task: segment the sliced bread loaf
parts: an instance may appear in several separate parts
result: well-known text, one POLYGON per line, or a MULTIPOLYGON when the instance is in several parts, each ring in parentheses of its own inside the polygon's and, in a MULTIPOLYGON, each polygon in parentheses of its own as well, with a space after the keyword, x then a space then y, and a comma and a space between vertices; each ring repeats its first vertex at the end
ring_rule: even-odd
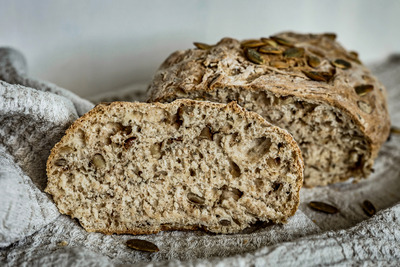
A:
POLYGON ((227 105, 200 101, 178 100, 168 104, 155 104, 119 102, 98 105, 72 125, 61 140, 52 150, 47 165, 48 183, 46 191, 51 194, 60 212, 77 219, 87 231, 96 231, 108 234, 117 233, 144 234, 154 233, 162 230, 203 228, 214 233, 235 233, 258 221, 284 222, 295 213, 299 203, 299 191, 302 185, 303 165, 300 150, 291 135, 285 131, 268 123, 258 114, 246 111, 233 102, 227 105))
POLYGON ((388 137, 390 125, 387 108, 385 88, 359 60, 356 52, 349 52, 336 42, 334 34, 299 34, 287 32, 267 38, 243 41, 227 38, 222 39, 218 44, 211 46, 195 43, 198 48, 174 52, 159 68, 148 91, 150 101, 168 102, 180 98, 188 98, 225 103, 235 101, 247 109, 258 113, 271 123, 288 130, 299 144, 305 163, 304 181, 306 186, 325 185, 346 180, 351 177, 358 179, 368 176, 372 169, 373 163, 381 145, 388 137))

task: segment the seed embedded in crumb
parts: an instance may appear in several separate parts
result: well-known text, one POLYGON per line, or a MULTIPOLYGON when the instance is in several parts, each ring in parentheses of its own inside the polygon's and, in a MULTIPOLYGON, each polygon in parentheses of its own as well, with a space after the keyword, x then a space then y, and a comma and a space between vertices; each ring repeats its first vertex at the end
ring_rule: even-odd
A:
POLYGON ((223 226, 230 226, 231 225, 231 221, 226 219, 221 219, 219 223, 223 226))
POLYGON ((195 204, 197 204, 201 205, 205 203, 205 198, 202 197, 195 194, 191 192, 189 193, 188 193, 187 197, 189 201, 195 204))
POLYGON ((57 166, 60 166, 61 167, 66 165, 67 163, 67 161, 65 159, 61 158, 57 160, 53 163, 57 166))
POLYGON ((106 163, 103 156, 100 154, 95 154, 93 157, 92 161, 95 166, 95 167, 100 168, 104 168, 106 165, 106 163))
POLYGON ((126 242, 126 243, 128 247, 139 251, 149 252, 153 253, 154 252, 158 252, 159 250, 159 248, 154 244, 148 241, 139 239, 131 239, 126 242))
POLYGON ((204 140, 202 139, 211 140, 212 142, 213 138, 213 135, 209 126, 205 126, 198 137, 199 140, 204 140))
POLYGON ((312 201, 310 202, 309 203, 309 207, 314 210, 317 211, 323 212, 329 214, 335 214, 339 212, 339 209, 329 204, 321 202, 316 201, 312 201))
POLYGON ((125 150, 126 149, 127 149, 131 147, 134 142, 137 138, 135 137, 131 137, 127 139, 126 139, 124 143, 125 150))
POLYGON ((366 215, 369 215, 367 216, 371 217, 376 214, 376 209, 374 205, 368 200, 366 200, 361 204, 362 208, 366 215))

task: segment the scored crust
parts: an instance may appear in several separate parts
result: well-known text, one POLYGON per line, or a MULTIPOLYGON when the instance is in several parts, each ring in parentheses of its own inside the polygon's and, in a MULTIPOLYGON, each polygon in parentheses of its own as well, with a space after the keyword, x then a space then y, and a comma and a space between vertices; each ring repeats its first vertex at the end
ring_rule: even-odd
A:
POLYGON ((305 163, 305 186, 325 185, 345 180, 351 177, 358 179, 368 176, 380 147, 389 135, 390 123, 387 107, 385 88, 360 61, 356 53, 347 51, 335 40, 335 34, 299 34, 291 32, 285 32, 268 38, 254 40, 281 50, 280 54, 258 54, 261 59, 252 57, 247 51, 261 51, 260 47, 247 47, 248 41, 241 42, 231 38, 225 38, 209 49, 190 49, 176 52, 170 55, 160 67, 148 89, 148 102, 168 102, 181 98, 190 98, 200 100, 206 100, 224 103, 234 101, 249 110, 257 112, 273 124, 286 129, 292 134, 302 150, 305 163), (285 118, 290 112, 305 112, 315 123, 310 122, 303 128, 302 117, 285 118), (321 128, 321 132, 333 132, 331 140, 319 140, 318 132, 313 132, 313 126, 321 128), (323 122, 324 116, 328 116, 330 125, 323 129, 323 122), (311 57, 318 60, 317 66, 310 62, 311 57), (308 136, 316 135, 314 139, 304 140, 308 136), (345 148, 344 141, 350 144, 345 148), (316 151, 322 147, 325 151, 316 151), (324 159, 318 159, 321 154, 324 159), (315 109, 321 114, 316 114, 315 109))
POLYGON ((67 130, 65 135, 52 150, 47 163, 48 184, 45 191, 52 195, 60 212, 78 219, 86 231, 96 231, 108 234, 148 234, 166 230, 188 230, 203 229, 217 233, 235 233, 258 221, 268 221, 283 223, 296 212, 299 202, 299 191, 302 185, 303 163, 300 150, 291 135, 284 130, 271 125, 256 113, 246 111, 233 102, 227 105, 201 101, 178 100, 170 104, 114 102, 110 104, 100 104, 79 119, 67 130), (229 225, 218 225, 222 220, 229 221, 229 225), (199 153, 203 155, 203 159, 193 157, 199 153), (201 202, 188 203, 188 199, 201 202))

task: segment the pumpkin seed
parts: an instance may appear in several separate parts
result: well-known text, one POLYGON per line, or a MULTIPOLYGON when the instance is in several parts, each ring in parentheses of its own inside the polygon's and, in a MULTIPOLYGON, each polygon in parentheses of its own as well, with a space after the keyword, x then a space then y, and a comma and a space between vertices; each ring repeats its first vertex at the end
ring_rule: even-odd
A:
POLYGON ((330 80, 333 76, 333 74, 329 72, 325 72, 307 71, 303 71, 304 74, 309 78, 315 81, 322 81, 326 82, 330 81, 330 80))
POLYGON ((256 50, 252 49, 245 49, 245 54, 247 58, 247 59, 256 64, 262 64, 264 63, 264 59, 263 58, 256 50))
POLYGON ((351 68, 351 63, 342 59, 336 59, 336 60, 332 62, 332 66, 333 65, 336 67, 343 69, 346 69, 344 70, 351 68))
POLYGON ((323 35, 329 39, 333 41, 336 40, 337 36, 335 33, 324 33, 323 35))
POLYGON ((243 41, 241 44, 242 47, 249 48, 254 48, 259 47, 265 45, 265 43, 259 40, 246 40, 248 41, 243 41))
POLYGON ((268 38, 263 37, 262 39, 261 37, 261 41, 267 45, 274 47, 277 47, 278 45, 275 41, 268 38))
POLYGON ((191 192, 189 193, 188 193, 187 197, 189 201, 195 204, 199 204, 201 205, 205 203, 205 199, 202 197, 195 194, 191 192))
POLYGON ((150 242, 145 240, 135 239, 131 239, 126 242, 127 246, 131 248, 139 251, 152 252, 158 252, 159 250, 159 248, 154 244, 150 242))
POLYGON ((231 225, 231 221, 226 219, 221 219, 219 223, 223 226, 230 226, 231 225))
POLYGON ((270 66, 280 69, 288 68, 289 66, 290 65, 286 62, 280 61, 271 61, 270 64, 270 66))
POLYGON ((279 37, 275 36, 271 36, 270 38, 280 45, 289 46, 289 47, 294 46, 293 42, 290 41, 286 39, 279 37))
POLYGON ((320 59, 318 57, 314 56, 309 56, 308 59, 308 61, 307 61, 310 66, 314 68, 317 68, 321 63, 320 59))
POLYGON ((400 128, 394 127, 392 126, 390 130, 391 133, 394 134, 400 134, 400 128))
POLYGON ((363 96, 367 94, 372 91, 374 87, 372 86, 374 85, 368 84, 362 84, 364 85, 359 85, 354 87, 354 88, 356 92, 359 96, 363 96))
POLYGON ((212 48, 213 46, 214 45, 209 45, 204 43, 198 42, 194 42, 193 44, 199 49, 204 50, 208 50, 212 48))
POLYGON ((223 77, 221 74, 218 74, 214 76, 211 80, 209 84, 209 88, 212 89, 213 89, 218 82, 220 82, 223 77))
POLYGON ((293 47, 284 51, 283 55, 286 57, 291 58, 299 58, 304 56, 304 52, 305 52, 304 48, 301 48, 293 47))
POLYGON ((309 202, 309 207, 314 210, 322 212, 329 214, 335 214, 339 212, 339 210, 335 207, 329 204, 328 204, 321 202, 316 201, 313 201, 309 202))
POLYGON ((372 111, 372 107, 367 103, 363 101, 358 101, 357 103, 359 108, 364 112, 368 114, 370 114, 372 111))
POLYGON ((57 166, 63 166, 67 164, 67 161, 64 159, 62 158, 57 160, 53 163, 57 166))
POLYGON ((268 54, 282 54, 283 51, 280 49, 276 47, 268 46, 264 46, 260 47, 258 51, 261 53, 268 54))
POLYGON ((376 209, 372 203, 368 200, 365 200, 362 204, 362 206, 361 204, 363 210, 366 214, 367 215, 370 217, 371 217, 376 214, 376 209))

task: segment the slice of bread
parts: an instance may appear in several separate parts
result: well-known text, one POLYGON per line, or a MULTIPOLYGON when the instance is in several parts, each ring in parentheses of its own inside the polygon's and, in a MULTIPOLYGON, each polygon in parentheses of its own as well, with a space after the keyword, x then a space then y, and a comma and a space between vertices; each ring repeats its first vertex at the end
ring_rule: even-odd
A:
POLYGON ((141 234, 155 233, 162 230, 186 230, 202 228, 215 233, 235 233, 258 221, 268 221, 282 224, 295 213, 299 203, 299 196, 303 175, 303 163, 300 150, 291 135, 284 130, 270 124, 256 113, 246 111, 235 103, 225 104, 188 100, 178 100, 168 104, 155 104, 119 102, 98 105, 73 124, 59 143, 53 148, 47 163, 48 184, 45 191, 51 194, 60 212, 78 219, 86 231, 96 231, 108 234, 118 233, 141 234))
POLYGON ((386 92, 384 87, 359 60, 356 53, 347 51, 336 41, 334 34, 301 34, 286 32, 267 38, 241 42, 230 38, 225 38, 213 46, 197 46, 202 49, 195 48, 172 53, 159 68, 148 90, 149 102, 169 102, 179 98, 187 98, 224 103, 235 101, 248 110, 256 112, 273 124, 289 131, 300 146, 305 163, 304 182, 309 187, 325 185, 343 181, 353 176, 356 181, 370 174, 379 149, 389 135, 390 123, 386 100, 386 92))

